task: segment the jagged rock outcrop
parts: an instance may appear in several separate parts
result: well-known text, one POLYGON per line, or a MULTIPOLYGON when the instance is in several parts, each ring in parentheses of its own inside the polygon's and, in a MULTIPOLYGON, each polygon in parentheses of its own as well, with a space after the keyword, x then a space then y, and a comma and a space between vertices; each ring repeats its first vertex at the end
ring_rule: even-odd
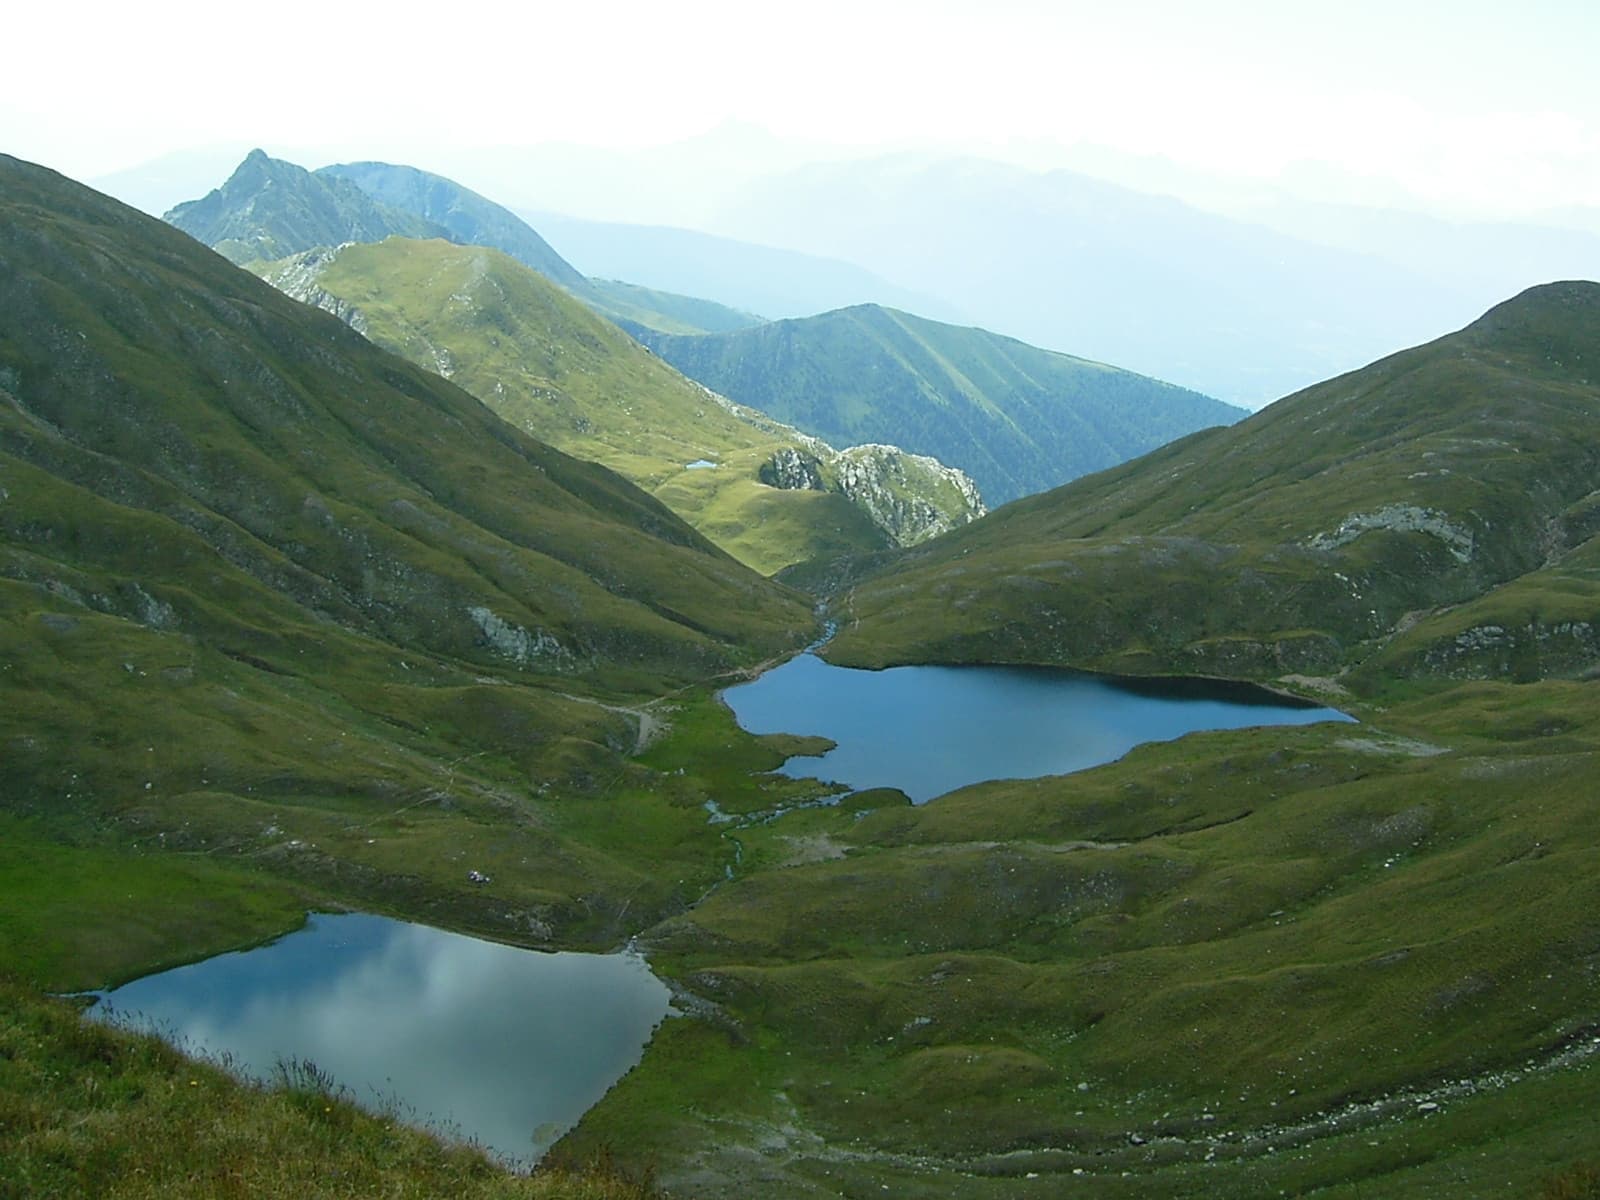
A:
POLYGON ((838 450, 816 439, 806 438, 804 446, 778 449, 760 468, 757 476, 765 485, 786 490, 837 491, 858 508, 897 546, 911 546, 982 516, 987 511, 974 481, 961 470, 947 466, 928 456, 911 454, 894 445, 868 444, 838 450))
POLYGON ((775 452, 770 459, 758 469, 759 481, 768 486, 784 490, 807 490, 822 491, 827 490, 823 477, 821 462, 815 455, 803 452, 795 447, 784 447, 775 452))
POLYGON ((365 336, 369 335, 368 320, 358 307, 322 288, 317 281, 323 268, 343 247, 319 247, 290 257, 281 262, 269 281, 280 291, 292 298, 329 312, 365 336))
POLYGON ((861 508, 902 547, 916 544, 985 515, 986 509, 976 484, 966 473, 928 456, 911 454, 893 445, 867 444, 848 448, 838 453, 839 489, 861 508))

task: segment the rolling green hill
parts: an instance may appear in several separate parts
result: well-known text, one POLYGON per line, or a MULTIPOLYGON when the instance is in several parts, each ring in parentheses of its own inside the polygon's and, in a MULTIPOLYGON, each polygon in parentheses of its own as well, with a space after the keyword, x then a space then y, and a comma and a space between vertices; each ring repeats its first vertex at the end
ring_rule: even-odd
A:
MULTIPOLYGON (((573 293, 585 292, 589 282, 523 220, 501 206, 445 178, 412 167, 373 162, 330 165, 314 172, 317 178, 351 182, 379 204, 408 213, 443 229, 443 236, 459 244, 495 247, 573 293)), ((383 238, 360 238, 347 240, 379 241, 383 238)), ((326 241, 320 245, 339 245, 326 241)))
POLYGON ((1299 393, 1230 428, 1202 432, 1133 462, 1020 503, 897 561, 849 600, 853 621, 832 650, 849 661, 1012 660, 1061 662, 1112 670, 1270 677, 1290 673, 1333 674, 1370 664, 1460 675, 1516 662, 1518 676, 1572 675, 1594 661, 1600 622, 1592 580, 1569 554, 1600 530, 1595 484, 1600 461, 1600 284, 1566 283, 1537 288, 1496 308, 1462 331, 1299 393), (1422 645, 1424 637, 1454 640, 1457 650, 1422 645), (1529 601, 1535 579, 1545 604, 1529 601))
POLYGON ((1197 429, 1238 420, 1244 411, 1192 392, 1122 370, 1034 347, 978 329, 947 325, 870 304, 800 319, 781 321, 725 334, 687 337, 640 332, 640 338, 685 374, 730 397, 836 444, 882 440, 960 467, 975 479, 990 504, 997 505, 1126 460, 1197 429))
POLYGON ((385 243, 311 252, 263 269, 268 279, 289 294, 335 311, 375 341, 460 384, 514 425, 570 453, 603 463, 650 491, 727 551, 765 572, 801 561, 915 543, 983 511, 971 482, 937 463, 884 447, 854 447, 842 452, 707 392, 537 274, 491 249, 393 238, 385 243))

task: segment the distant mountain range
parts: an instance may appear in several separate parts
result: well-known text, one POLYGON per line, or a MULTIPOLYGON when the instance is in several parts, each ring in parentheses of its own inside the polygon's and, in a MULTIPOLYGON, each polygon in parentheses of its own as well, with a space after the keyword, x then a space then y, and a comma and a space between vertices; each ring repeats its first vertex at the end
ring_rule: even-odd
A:
MULTIPOLYGON (((972 321, 1040 345, 1107 361, 1252 407, 1464 323, 1510 291, 1555 278, 1600 274, 1600 239, 1543 234, 1560 248, 1517 267, 1515 255, 1496 252, 1492 278, 1463 287, 1477 245, 1497 245, 1492 227, 1472 226, 1452 236, 1447 222, 1411 220, 1461 263, 1446 271, 1413 233, 1400 232, 1409 253, 1392 253, 1375 236, 1312 238, 1335 223, 1301 213, 1278 229, 1068 171, 1036 172, 993 162, 906 156, 811 166, 755 183, 728 205, 717 227, 740 237, 851 261, 907 287, 957 302, 972 321)), ((1406 225, 1403 215, 1366 212, 1366 221, 1406 225)))
MULTIPOLYGON (((303 251, 350 241, 376 241, 418 220, 452 242, 495 246, 622 325, 705 386, 834 445, 898 445, 915 456, 955 455, 988 495, 1005 501, 1117 462, 1205 425, 1237 419, 1242 412, 1170 385, 974 330, 957 328, 871 306, 773 325, 709 302, 587 280, 513 213, 440 177, 406 167, 369 163, 310 171, 252 153, 224 188, 168 214, 169 220, 247 259, 262 249, 303 251)), ((296 293, 320 303, 307 287, 329 294, 329 309, 360 308, 374 336, 425 364, 442 368, 437 351, 448 349, 456 369, 477 367, 475 389, 491 406, 508 413, 507 380, 530 375, 514 362, 519 353, 544 363, 536 389, 549 389, 550 363, 583 359, 556 353, 563 337, 625 353, 593 328, 579 334, 569 315, 552 325, 509 317, 506 345, 457 329, 418 339, 419 323, 464 311, 441 293, 417 308, 416 277, 404 285, 371 276, 380 261, 398 269, 403 254, 365 258, 362 279, 336 273, 308 281, 304 263, 267 274, 296 293), (405 334, 377 319, 393 286, 391 313, 411 305, 405 334)), ((859 520, 816 514, 831 536, 784 537, 762 550, 748 523, 759 516, 774 538, 785 523, 770 523, 763 505, 708 494, 711 481, 761 476, 749 463, 734 473, 697 476, 693 494, 674 484, 674 504, 728 547, 772 570, 809 553, 867 550, 859 520)), ((902 455, 893 481, 881 481, 898 499, 872 502, 873 524, 901 545, 968 518, 976 510, 958 481, 902 455)), ((640 454, 638 437, 625 447, 616 439, 635 424, 601 415, 627 392, 590 386, 581 404, 601 404, 593 418, 534 421, 526 407, 512 419, 573 452, 596 455, 652 489, 662 486, 669 458, 640 454)), ((648 425, 655 442, 704 425, 685 410, 658 411, 648 425)), ((671 469, 750 447, 737 438, 718 447, 674 452, 671 469)), ((808 476, 825 492, 844 478, 825 466, 833 449, 804 450, 816 464, 808 476)), ((519 282, 526 310, 553 311, 519 282)), ((561 378, 599 380, 601 374, 566 371, 561 378)), ((794 440, 795 433, 772 429, 768 435, 794 440)))
POLYGON ((1027 345, 980 329, 955 327, 870 304, 802 319, 782 321, 717 335, 669 336, 635 328, 636 335, 685 374, 726 395, 833 442, 889 441, 960 467, 977 481, 993 506, 1111 466, 1201 428, 1237 421, 1244 410, 1144 376, 1027 345))
POLYGON ((1113 470, 1019 502, 921 551, 910 551, 852 594, 852 618, 833 651, 850 661, 1049 661, 1123 672, 1274 676, 1355 671, 1518 679, 1587 672, 1600 656, 1600 596, 1593 539, 1600 527, 1600 283, 1543 285, 1497 307, 1461 331, 1290 396, 1235 426, 1201 432, 1113 470))
POLYGON ((770 319, 802 317, 865 303, 876 303, 955 323, 967 320, 958 306, 938 296, 901 287, 846 261, 677 228, 594 221, 542 211, 520 210, 522 214, 592 279, 620 279, 657 289, 705 298, 770 319))
MULTIPOLYGON (((1059 161, 1077 169, 1040 170, 973 158, 908 154, 870 156, 851 148, 801 145, 751 128, 731 127, 675 145, 632 151, 557 146, 440 150, 433 162, 525 213, 543 214, 533 223, 588 274, 698 296, 768 318, 796 317, 871 302, 958 324, 974 324, 1045 347, 1105 361, 1252 407, 1462 325, 1502 298, 1551 279, 1600 277, 1600 219, 1583 208, 1546 213, 1518 222, 1450 219, 1404 210, 1408 197, 1363 191, 1361 179, 1313 180, 1317 194, 1369 197, 1368 205, 1307 201, 1303 181, 1216 178, 1173 163, 1077 147, 1059 161)), ((187 195, 176 181, 216 179, 224 169, 215 155, 195 151, 106 178, 102 186, 125 198, 187 195)))

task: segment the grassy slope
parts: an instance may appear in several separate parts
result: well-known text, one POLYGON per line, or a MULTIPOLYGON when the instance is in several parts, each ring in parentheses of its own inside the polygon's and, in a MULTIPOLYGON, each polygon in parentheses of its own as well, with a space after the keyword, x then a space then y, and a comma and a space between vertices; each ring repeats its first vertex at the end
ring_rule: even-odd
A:
MULTIPOLYGON (((886 534, 837 491, 779 490, 760 483, 758 473, 777 451, 801 440, 796 432, 764 418, 744 419, 534 272, 489 249, 396 239, 378 244, 346 246, 316 271, 315 286, 359 310, 368 336, 412 361, 448 375, 514 425, 574 455, 602 463, 655 494, 713 541, 759 570, 770 571, 807 559, 871 550, 888 544, 886 534), (719 463, 716 470, 688 470, 685 465, 702 459, 719 463)), ((288 285, 301 267, 294 261, 272 269, 267 277, 288 285)))
MULTIPOLYGON (((916 810, 878 796, 841 808, 806 807, 824 788, 766 775, 781 740, 744 737, 703 691, 674 698, 669 738, 629 762, 636 719, 583 702, 592 693, 627 706, 732 646, 667 638, 630 662, 549 677, 467 649, 405 641, 400 609, 362 603, 369 584, 314 590, 311 533, 272 540, 270 523, 214 516, 220 481, 269 497, 271 476, 215 430, 203 456, 173 408, 151 436, 96 399, 106 374, 125 380, 124 403, 148 404, 117 337, 155 346, 162 301, 179 307, 196 353, 167 369, 169 401, 197 396, 190 372, 249 329, 275 329, 278 349, 225 361, 257 429, 274 393, 309 411, 322 392, 301 376, 292 392, 266 386, 311 349, 352 395, 402 415, 415 386, 463 437, 478 426, 457 393, 363 349, 310 313, 285 328, 274 296, 186 287, 193 252, 170 242, 156 264, 123 242, 131 216, 8 163, 7 199, 45 188, 51 202, 7 221, 6 263, 16 265, 43 221, 63 243, 87 234, 129 304, 50 263, 86 300, 4 342, 4 412, 5 609, 0 954, 27 982, 57 987, 114 977, 275 932, 311 903, 354 902, 523 940, 609 941, 655 920, 647 939, 703 1020, 674 1021, 565 1148, 575 1156, 608 1142, 695 1194, 1010 1196, 1090 1183, 1101 1196, 1347 1194, 1492 1196, 1530 1191, 1544 1173, 1592 1152, 1593 1059, 1562 1066, 1563 1044, 1587 1045, 1599 1007, 1592 787, 1600 713, 1588 683, 1369 683, 1363 727, 1194 736, 1068 780, 983 785, 916 810), (75 402, 37 420, 44 366, 73 381, 75 402), (468 890, 466 866, 490 870, 493 888, 468 890), (709 798, 736 821, 708 825, 709 798)), ((516 1185, 414 1144, 305 1088, 264 1103, 153 1048, 106 1041, 23 992, 0 1001, 0 1185, 23 1195, 122 1186, 129 1195, 406 1189, 499 1194, 516 1185), (133 1166, 168 1172, 143 1192, 133 1166)), ((612 510, 654 513, 698 564, 722 561, 624 488, 606 494, 612 510)), ((360 515, 366 493, 393 494, 349 462, 336 498, 360 515)), ((783 594, 751 585, 773 605, 739 617, 781 645, 783 594)), ((1564 588, 1586 581, 1587 550, 1545 567, 1564 588)), ((415 504, 448 521, 444 465, 415 504)), ((1473 600, 1501 613, 1525 599, 1489 590, 1473 600)))
POLYGON ((738 828, 750 873, 646 935, 657 960, 709 1004, 715 1023, 671 1029, 573 1140, 623 1136, 662 1159, 666 1178, 713 1196, 761 1186, 791 1194, 848 1195, 886 1183, 900 1195, 1004 1197, 1083 1182, 1101 1196, 1427 1195, 1531 1195, 1542 1178, 1592 1153, 1592 1113, 1600 1095, 1600 897, 1593 874, 1600 711, 1597 587, 1592 539, 1594 285, 1569 285, 1522 296, 1457 337, 1307 392, 1237 429, 1198 436, 1127 467, 1006 509, 858 588, 836 648, 845 658, 1002 658, 1279 674, 1292 664, 1239 646, 1319 640, 1350 648, 1348 685, 1361 725, 1195 735, 1075 777, 974 786, 919 808, 808 811, 738 828), (1303 544, 1351 515, 1402 502, 1428 507, 1473 535, 1465 563, 1435 533, 1371 530, 1326 553, 1303 544), (1349 595, 1351 580, 1364 601, 1352 627, 1317 620, 1316 588, 1349 595), (1400 628, 1387 637, 1355 636, 1374 611, 1400 628), (1460 603, 1398 621, 1410 609, 1448 598, 1460 603))
POLYGON ((1119 462, 1201 427, 1239 418, 1241 411, 1177 387, 1107 366, 1040 349, 981 330, 950 326, 870 304, 714 336, 647 336, 648 343, 684 373, 725 394, 835 443, 890 442, 961 467, 975 478, 991 503, 999 504, 1119 462))
POLYGON ((1070 662, 1136 672, 1194 672, 1263 677, 1340 671, 1384 653, 1391 638, 1410 629, 1402 644, 1421 654, 1416 639, 1467 614, 1427 624, 1428 613, 1477 599, 1492 589, 1547 567, 1563 573, 1560 601, 1521 638, 1535 658, 1541 637, 1555 659, 1591 657, 1600 618, 1592 579, 1559 564, 1599 529, 1592 492, 1600 457, 1600 385, 1588 364, 1600 357, 1600 285, 1563 284, 1535 290, 1494 310, 1464 331, 1299 393, 1234 427, 1198 434, 1127 465, 1026 500, 902 557, 853 593, 848 625, 830 653, 857 662, 953 659, 1070 662), (1434 528, 1406 529, 1383 514, 1421 513, 1434 528))
POLYGON ((296 883, 367 903, 539 939, 612 940, 619 911, 672 910, 718 869, 713 833, 629 776, 625 758, 643 725, 635 707, 661 691, 780 653, 809 633, 808 605, 738 566, 632 485, 520 435, 463 392, 376 349, 332 318, 290 301, 169 229, 39 169, 5 161, 4 330, 0 335, 0 644, 4 649, 1 800, 68 841, 168 847, 244 859, 296 883), (654 839, 616 846, 605 823, 633 810, 654 839), (469 864, 495 873, 493 895, 465 882, 469 864))

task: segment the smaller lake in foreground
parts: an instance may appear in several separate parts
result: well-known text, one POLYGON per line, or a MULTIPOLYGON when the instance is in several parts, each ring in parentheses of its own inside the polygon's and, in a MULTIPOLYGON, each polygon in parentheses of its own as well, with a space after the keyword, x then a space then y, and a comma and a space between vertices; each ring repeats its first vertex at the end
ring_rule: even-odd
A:
POLYGON ((871 671, 837 667, 807 652, 749 682, 726 689, 722 695, 742 727, 751 732, 821 735, 839 744, 825 755, 790 758, 780 770, 791 777, 819 777, 859 789, 897 787, 918 804, 971 783, 1068 773, 1111 762, 1141 743, 1170 740, 1196 731, 1353 720, 1336 710, 1279 696, 1252 685, 1200 680, 1122 680, 1051 668, 975 666, 910 666, 871 671))
POLYGON ((305 928, 251 950, 227 954, 134 981, 102 995, 91 1015, 158 1032, 188 1052, 226 1058, 235 1072, 270 1080, 278 1063, 311 1061, 368 1109, 392 1108, 399 1119, 479 1142, 508 1161, 532 1164, 638 1061, 655 1028, 668 1012, 669 992, 638 955, 535 952, 366 914, 318 914, 305 928))

